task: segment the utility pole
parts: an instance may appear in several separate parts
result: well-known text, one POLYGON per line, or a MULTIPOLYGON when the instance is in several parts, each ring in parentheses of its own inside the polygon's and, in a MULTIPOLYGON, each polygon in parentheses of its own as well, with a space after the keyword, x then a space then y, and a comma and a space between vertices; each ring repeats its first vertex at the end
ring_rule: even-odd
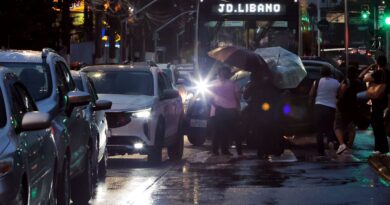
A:
POLYGON ((197 0, 196 16, 195 29, 194 49, 194 59, 195 71, 199 73, 199 41, 199 36, 198 38, 199 32, 199 13, 200 1, 202 0, 197 0))
POLYGON ((344 14, 345 32, 345 61, 346 71, 348 71, 349 63, 349 30, 349 15, 348 4, 348 0, 344 0, 344 14))

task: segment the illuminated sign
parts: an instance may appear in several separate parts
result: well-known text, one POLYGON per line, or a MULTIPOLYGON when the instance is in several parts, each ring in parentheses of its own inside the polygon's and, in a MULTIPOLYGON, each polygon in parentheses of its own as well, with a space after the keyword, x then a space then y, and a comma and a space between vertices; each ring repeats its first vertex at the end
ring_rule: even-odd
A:
POLYGON ((285 5, 278 3, 220 3, 213 7, 214 14, 215 13, 226 15, 277 15, 284 15, 286 10, 285 5))

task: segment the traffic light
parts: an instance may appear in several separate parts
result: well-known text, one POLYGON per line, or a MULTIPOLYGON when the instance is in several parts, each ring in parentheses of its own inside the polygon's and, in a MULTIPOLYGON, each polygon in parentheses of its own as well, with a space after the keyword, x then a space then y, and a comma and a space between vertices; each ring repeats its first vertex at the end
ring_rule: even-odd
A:
POLYGON ((361 6, 361 16, 362 20, 367 21, 369 18, 370 14, 369 5, 365 5, 367 4, 361 6))
POLYGON ((386 26, 390 26, 390 16, 385 16, 385 20, 384 21, 386 26))

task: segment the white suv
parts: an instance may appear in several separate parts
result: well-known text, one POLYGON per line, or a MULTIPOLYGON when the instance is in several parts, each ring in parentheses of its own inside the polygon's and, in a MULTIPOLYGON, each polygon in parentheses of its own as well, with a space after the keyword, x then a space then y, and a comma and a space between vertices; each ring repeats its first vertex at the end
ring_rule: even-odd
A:
POLYGON ((181 128, 184 113, 181 98, 176 90, 174 89, 164 73, 159 68, 146 63, 140 63, 131 65, 102 65, 85 67, 82 71, 87 73, 94 83, 100 99, 104 99, 112 101, 112 106, 111 110, 106 111, 106 115, 110 132, 107 146, 109 155, 139 153, 148 155, 148 161, 155 162, 160 162, 162 158, 161 153, 163 147, 168 147, 168 158, 177 160, 182 158, 183 150, 183 136, 181 128))

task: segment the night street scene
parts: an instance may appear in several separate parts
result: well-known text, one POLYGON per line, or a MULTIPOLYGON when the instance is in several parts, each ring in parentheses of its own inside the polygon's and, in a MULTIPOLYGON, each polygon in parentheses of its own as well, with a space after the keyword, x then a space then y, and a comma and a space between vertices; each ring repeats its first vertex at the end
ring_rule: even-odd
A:
POLYGON ((390 205, 390 0, 0 0, 0 205, 282 205, 356 205, 390 205))

